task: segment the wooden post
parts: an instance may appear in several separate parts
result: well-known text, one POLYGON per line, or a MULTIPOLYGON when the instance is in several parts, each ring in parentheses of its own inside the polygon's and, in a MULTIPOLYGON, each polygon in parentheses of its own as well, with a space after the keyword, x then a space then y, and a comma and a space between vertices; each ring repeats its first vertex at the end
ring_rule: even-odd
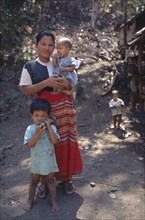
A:
POLYGON ((142 91, 142 52, 143 54, 142 47, 142 43, 140 42, 138 46, 138 69, 140 74, 139 89, 139 102, 140 110, 142 111, 143 110, 143 106, 142 91))
POLYGON ((94 30, 95 22, 98 15, 98 0, 93 0, 92 3, 92 8, 91 21, 91 26, 92 30, 94 30))
POLYGON ((124 14, 124 54, 126 58, 126 53, 127 39, 127 0, 124 0, 123 4, 124 14))

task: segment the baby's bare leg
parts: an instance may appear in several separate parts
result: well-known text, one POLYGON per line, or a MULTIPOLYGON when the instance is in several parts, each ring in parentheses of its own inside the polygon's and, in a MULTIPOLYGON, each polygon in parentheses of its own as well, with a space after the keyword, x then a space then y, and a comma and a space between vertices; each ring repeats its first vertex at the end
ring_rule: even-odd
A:
POLYGON ((56 201, 56 187, 54 177, 54 173, 50 173, 50 174, 46 176, 46 180, 50 195, 50 197, 52 208, 52 212, 58 211, 60 208, 60 207, 56 201))
POLYGON ((29 186, 29 196, 25 204, 23 205, 22 206, 23 209, 29 212, 30 211, 31 211, 34 201, 34 198, 37 185, 40 179, 40 175, 38 174, 31 174, 31 182, 29 186))

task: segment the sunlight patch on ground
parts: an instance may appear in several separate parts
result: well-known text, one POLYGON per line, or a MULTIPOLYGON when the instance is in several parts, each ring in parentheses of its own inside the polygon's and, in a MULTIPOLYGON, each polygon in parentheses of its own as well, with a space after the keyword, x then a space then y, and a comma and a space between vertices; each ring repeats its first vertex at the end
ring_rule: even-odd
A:
POLYGON ((31 158, 27 158, 27 159, 22 160, 20 164, 22 169, 27 169, 29 166, 30 168, 31 158))
POLYGON ((16 173, 16 170, 14 169, 11 168, 13 167, 10 167, 5 170, 5 175, 4 173, 5 177, 5 178, 11 176, 16 173))

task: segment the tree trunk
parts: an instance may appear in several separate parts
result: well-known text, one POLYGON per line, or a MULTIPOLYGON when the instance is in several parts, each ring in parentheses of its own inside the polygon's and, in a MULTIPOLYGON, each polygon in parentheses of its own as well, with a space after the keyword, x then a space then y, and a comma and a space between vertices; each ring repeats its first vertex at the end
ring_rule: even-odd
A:
POLYGON ((91 21, 91 28, 94 29, 96 19, 98 15, 98 0, 93 0, 92 3, 92 8, 91 21))

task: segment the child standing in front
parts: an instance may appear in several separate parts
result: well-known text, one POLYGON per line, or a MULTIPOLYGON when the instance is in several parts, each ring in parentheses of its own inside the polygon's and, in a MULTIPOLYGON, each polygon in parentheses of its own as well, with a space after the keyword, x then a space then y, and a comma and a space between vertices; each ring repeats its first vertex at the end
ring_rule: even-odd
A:
POLYGON ((58 167, 56 161, 54 150, 54 146, 53 145, 57 143, 59 139, 59 134, 58 136, 57 130, 54 124, 51 123, 52 121, 49 117, 50 112, 51 108, 51 104, 47 101, 43 99, 37 99, 32 102, 32 103, 30 107, 30 112, 31 118, 34 123, 28 126, 25 133, 24 138, 24 143, 27 147, 31 149, 31 182, 29 188, 29 196, 27 201, 25 205, 22 206, 24 210, 29 211, 31 211, 32 205, 33 207, 35 193, 38 182, 39 183, 41 174, 43 176, 44 176, 49 190, 52 209, 53 212, 57 211, 60 207, 58 205, 56 201, 56 189, 54 175, 55 172, 58 172, 58 167))
POLYGON ((119 92, 117 90, 113 90, 112 93, 112 98, 109 103, 109 106, 111 110, 113 119, 114 128, 122 128, 120 127, 122 120, 122 107, 124 106, 124 102, 123 100, 119 98, 119 92))
POLYGON ((61 92, 66 94, 69 95, 73 94, 75 90, 75 88, 78 82, 78 77, 76 72, 75 69, 78 69, 80 66, 80 61, 75 59, 75 58, 69 56, 70 51, 72 47, 72 44, 69 38, 62 37, 64 38, 60 38, 57 43, 57 54, 54 54, 52 57, 52 62, 54 69, 54 75, 64 76, 65 77, 70 80, 71 85, 72 89, 73 90, 66 90, 65 88, 61 90, 60 90, 56 92, 61 92))

